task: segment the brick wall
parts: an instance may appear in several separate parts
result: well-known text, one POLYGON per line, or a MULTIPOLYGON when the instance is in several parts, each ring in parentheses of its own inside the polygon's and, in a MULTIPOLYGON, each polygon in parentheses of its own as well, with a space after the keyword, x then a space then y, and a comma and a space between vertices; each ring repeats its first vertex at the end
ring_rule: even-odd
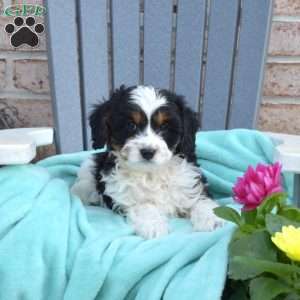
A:
MULTIPOLYGON (((274 13, 269 53, 266 68, 265 80, 262 103, 260 111, 258 129, 300 134, 300 15, 300 0, 274 0, 274 13)), ((8 35, 1 29, 14 18, 0 16, 0 116, 5 116, 4 120, 0 118, 0 127, 53 126, 51 107, 51 103, 48 78, 47 60, 45 40, 45 35, 41 35, 40 45, 34 49, 25 46, 17 50, 13 50, 9 44, 8 35)), ((0 9, 19 1, 15 0, 0 0, 0 9)), ((27 3, 42 3, 42 0, 36 0, 27 3)), ((50 153, 54 152, 52 147, 50 153)))
POLYGON ((269 53, 266 68, 263 96, 258 127, 261 129, 266 130, 296 134, 300 134, 300 41, 300 0, 275 0, 274 7, 274 12, 270 43, 269 48, 269 53))
MULTIPOLYGON (((53 126, 50 93, 48 78, 47 55, 46 51, 45 34, 40 35, 39 47, 33 48, 26 46, 22 46, 16 50, 11 47, 8 34, 3 30, 5 25, 13 21, 14 17, 8 17, 1 15, 0 18, 0 128, 6 127, 53 126)), ((13 0, 0 0, 0 10, 16 2, 13 0)), ((54 147, 45 147, 39 151, 42 156, 48 152, 53 153, 54 147)), ((42 4, 42 1, 32 1, 31 3, 42 4)), ((43 23, 43 18, 37 18, 37 21, 43 23)))

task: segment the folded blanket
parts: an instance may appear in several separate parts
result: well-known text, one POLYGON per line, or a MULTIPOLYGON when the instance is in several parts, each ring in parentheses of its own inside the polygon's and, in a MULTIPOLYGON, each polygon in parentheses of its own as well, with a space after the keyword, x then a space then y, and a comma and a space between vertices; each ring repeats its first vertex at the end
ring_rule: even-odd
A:
MULTIPOLYGON (((87 300, 91 299, 112 300, 132 299, 151 300, 161 299, 180 300, 190 299, 213 300, 220 299, 225 281, 227 262, 227 247, 234 227, 229 224, 222 228, 210 233, 193 233, 190 221, 181 219, 170 220, 171 232, 168 236, 158 239, 146 241, 134 234, 133 230, 122 217, 102 208, 85 208, 78 199, 70 194, 69 187, 74 181, 81 162, 90 155, 90 151, 72 154, 55 156, 34 165, 3 167, 0 171, 0 300, 33 300, 54 299, 87 300)), ((259 132, 243 130, 198 133, 197 139, 197 155, 210 184, 211 190, 221 203, 231 203, 231 189, 236 177, 242 174, 250 163, 254 165, 260 162, 271 162, 273 147, 272 142, 259 132)))

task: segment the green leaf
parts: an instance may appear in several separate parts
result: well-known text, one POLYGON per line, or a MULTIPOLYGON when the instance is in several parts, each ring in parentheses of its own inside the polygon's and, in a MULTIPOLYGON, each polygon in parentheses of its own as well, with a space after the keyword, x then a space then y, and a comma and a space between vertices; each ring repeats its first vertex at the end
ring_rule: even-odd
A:
POLYGON ((292 225, 296 227, 300 227, 300 222, 296 222, 289 219, 285 217, 279 215, 271 214, 267 214, 266 217, 266 227, 268 231, 271 235, 273 235, 277 232, 281 232, 283 226, 287 226, 292 225))
POLYGON ((278 204, 283 204, 287 198, 287 193, 275 193, 268 197, 258 206, 257 211, 258 215, 264 215, 271 212, 278 204))
POLYGON ((247 225, 248 224, 254 225, 256 223, 257 209, 252 209, 254 210, 246 211, 242 211, 242 217, 245 221, 247 225))
MULTIPOLYGON (((298 290, 300 293, 300 284, 299 279, 295 282, 294 283, 294 288, 298 290)), ((299 297, 300 299, 300 294, 299 297)))
POLYGON ((293 291, 293 289, 289 286, 287 284, 275 279, 266 277, 259 277, 261 278, 256 278, 250 281, 250 292, 251 300, 271 300, 280 295, 289 293, 293 291))
POLYGON ((300 223, 300 209, 292 206, 285 206, 283 207, 282 207, 279 214, 284 217, 286 217, 286 218, 300 223))
POLYGON ((232 236, 231 243, 232 243, 236 240, 241 239, 241 238, 249 236, 250 233, 248 232, 246 232, 239 227, 234 231, 234 232, 232 236))
POLYGON ((291 278, 292 274, 296 273, 300 273, 300 268, 292 265, 280 263, 244 256, 236 256, 231 258, 229 264, 229 278, 236 280, 244 280, 253 278, 263 273, 270 273, 277 276, 285 281, 291 282, 291 278))
POLYGON ((287 295, 284 299, 281 300, 300 300, 300 298, 299 294, 294 293, 292 294, 287 295))
POLYGON ((223 206, 219 207, 214 208, 214 213, 219 217, 226 220, 234 223, 238 225, 240 225, 242 224, 242 220, 240 215, 239 215, 237 211, 229 207, 223 206))
POLYGON ((249 235, 250 234, 242 236, 238 239, 234 240, 230 243, 229 250, 230 258, 237 256, 246 256, 273 261, 277 261, 277 250, 270 238, 270 235, 265 231, 258 230, 249 235))
POLYGON ((259 229, 259 228, 256 227, 258 226, 247 224, 243 224, 240 226, 240 230, 245 233, 249 235, 250 234, 259 229))

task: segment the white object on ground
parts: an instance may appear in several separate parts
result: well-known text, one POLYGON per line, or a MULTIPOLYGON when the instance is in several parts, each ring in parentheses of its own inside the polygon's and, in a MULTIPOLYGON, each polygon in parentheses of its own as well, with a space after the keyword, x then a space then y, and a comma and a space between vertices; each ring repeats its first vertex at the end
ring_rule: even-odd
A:
POLYGON ((35 157, 36 153, 36 147, 51 144, 53 141, 53 128, 45 127, 39 128, 30 128, 8 129, 0 130, 0 165, 17 164, 24 164, 28 163, 35 157))
POLYGON ((267 133, 272 139, 276 145, 273 160, 281 162, 282 166, 282 170, 286 172, 290 172, 294 173, 293 199, 294 203, 297 207, 300 207, 300 136, 297 135, 281 134, 269 132, 267 133))
POLYGON ((296 173, 300 173, 300 136, 296 135, 282 134, 267 132, 267 135, 271 137, 274 142, 275 142, 276 146, 274 153, 274 161, 279 161, 282 163, 282 167, 283 171, 296 173))

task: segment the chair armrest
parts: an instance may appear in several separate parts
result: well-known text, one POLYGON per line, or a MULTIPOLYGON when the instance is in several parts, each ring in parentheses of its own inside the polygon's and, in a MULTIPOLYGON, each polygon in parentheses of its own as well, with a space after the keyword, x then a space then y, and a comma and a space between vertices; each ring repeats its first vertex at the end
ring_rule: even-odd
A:
POLYGON ((51 144, 53 141, 53 128, 43 127, 45 128, 30 128, 10 129, 0 130, 0 165, 17 164, 24 164, 28 163, 35 157, 36 153, 36 147, 51 144))
POLYGON ((268 132, 264 132, 273 140, 275 144, 274 159, 276 161, 280 161, 282 164, 283 171, 286 171, 295 173, 300 174, 300 136, 296 135, 283 134, 268 132))

